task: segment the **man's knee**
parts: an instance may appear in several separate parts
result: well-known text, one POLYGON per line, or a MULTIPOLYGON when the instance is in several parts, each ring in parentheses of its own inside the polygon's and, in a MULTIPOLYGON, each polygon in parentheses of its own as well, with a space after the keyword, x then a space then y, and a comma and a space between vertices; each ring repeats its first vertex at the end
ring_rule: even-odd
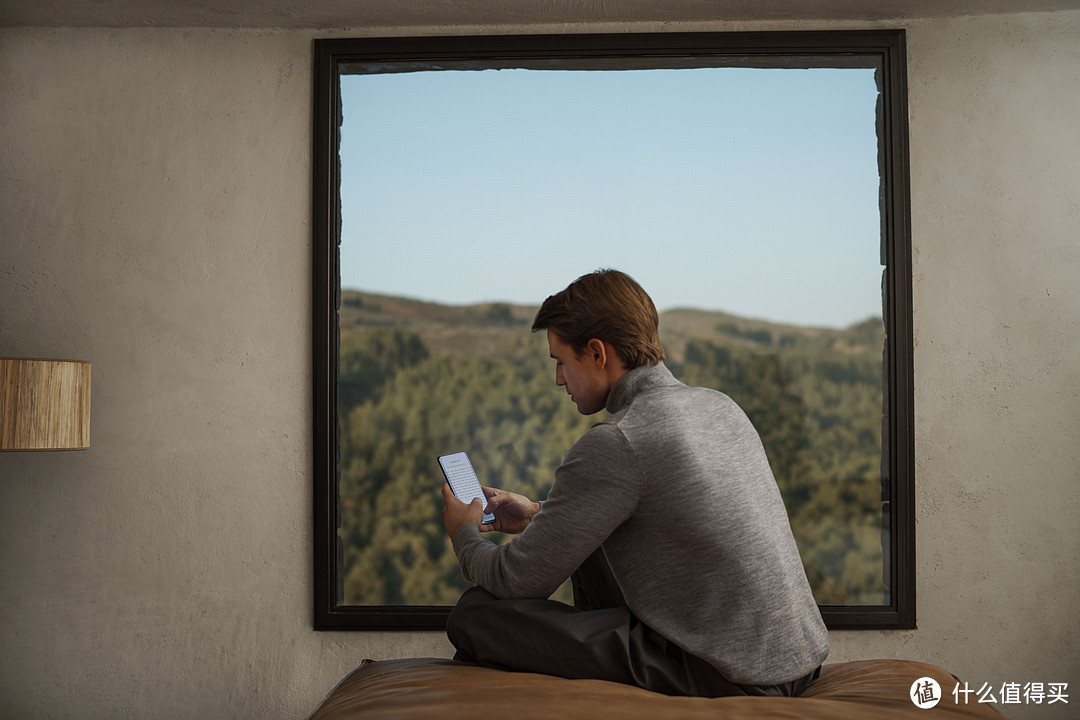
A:
POLYGON ((459 622, 467 619, 476 613, 483 612, 483 606, 498 600, 494 595, 477 586, 473 586, 463 593, 450 613, 450 619, 459 622))
POLYGON ((446 629, 448 638, 457 650, 456 659, 474 661, 476 656, 472 634, 477 631, 481 626, 485 605, 498 599, 481 588, 474 586, 464 592, 448 617, 446 629))

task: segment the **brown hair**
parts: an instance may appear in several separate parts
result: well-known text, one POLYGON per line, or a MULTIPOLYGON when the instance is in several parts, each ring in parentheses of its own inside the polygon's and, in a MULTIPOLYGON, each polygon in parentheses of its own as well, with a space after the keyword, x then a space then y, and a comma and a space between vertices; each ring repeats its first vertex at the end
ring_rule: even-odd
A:
POLYGON ((659 318, 652 300, 636 281, 618 270, 602 269, 578 278, 564 290, 547 298, 536 315, 532 327, 534 332, 544 329, 551 330, 580 356, 589 340, 595 338, 610 343, 627 369, 656 364, 664 360, 665 355, 659 341, 658 326, 659 318))

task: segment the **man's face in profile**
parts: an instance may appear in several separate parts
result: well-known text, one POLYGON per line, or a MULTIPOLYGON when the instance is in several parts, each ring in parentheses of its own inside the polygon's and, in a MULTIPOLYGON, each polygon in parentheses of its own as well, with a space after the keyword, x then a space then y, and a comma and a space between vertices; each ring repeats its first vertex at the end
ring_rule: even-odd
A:
POLYGON ((572 348, 562 340, 549 328, 547 334, 551 357, 556 361, 556 385, 566 388, 581 415, 590 415, 602 410, 605 406, 610 387, 602 364, 598 365, 596 357, 588 348, 579 356, 572 348))

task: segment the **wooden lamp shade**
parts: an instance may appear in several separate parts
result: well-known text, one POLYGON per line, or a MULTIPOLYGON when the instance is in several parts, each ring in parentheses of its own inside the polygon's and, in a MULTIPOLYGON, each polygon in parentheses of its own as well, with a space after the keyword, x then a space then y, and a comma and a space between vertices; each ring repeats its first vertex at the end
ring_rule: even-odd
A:
POLYGON ((15 358, 0 358, 0 451, 19 450, 67 450, 88 449, 90 445, 90 402, 91 364, 87 362, 62 360, 15 358))

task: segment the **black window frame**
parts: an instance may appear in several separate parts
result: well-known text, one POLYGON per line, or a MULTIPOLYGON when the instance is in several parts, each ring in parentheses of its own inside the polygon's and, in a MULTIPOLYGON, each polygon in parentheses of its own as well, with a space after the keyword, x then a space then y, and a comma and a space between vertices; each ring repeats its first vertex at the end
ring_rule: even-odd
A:
POLYGON ((627 62, 636 57, 669 58, 706 57, 750 60, 778 67, 805 66, 807 58, 826 57, 832 62, 847 56, 875 56, 879 64, 879 162, 882 180, 880 200, 882 257, 884 266, 883 313, 886 335, 883 372, 887 431, 883 437, 883 498, 890 537, 889 551, 885 556, 885 572, 890 580, 890 604, 881 606, 820 606, 829 629, 915 629, 915 497, 910 208, 905 35, 903 30, 828 30, 820 31, 586 34, 332 39, 313 40, 313 206, 312 217, 314 452, 314 628, 320 630, 444 630, 449 606, 339 606, 337 590, 343 569, 339 564, 337 389, 340 274, 338 259, 341 226, 339 149, 341 111, 340 76, 349 63, 475 61, 481 66, 502 61, 514 66, 575 58, 585 62, 627 62))

